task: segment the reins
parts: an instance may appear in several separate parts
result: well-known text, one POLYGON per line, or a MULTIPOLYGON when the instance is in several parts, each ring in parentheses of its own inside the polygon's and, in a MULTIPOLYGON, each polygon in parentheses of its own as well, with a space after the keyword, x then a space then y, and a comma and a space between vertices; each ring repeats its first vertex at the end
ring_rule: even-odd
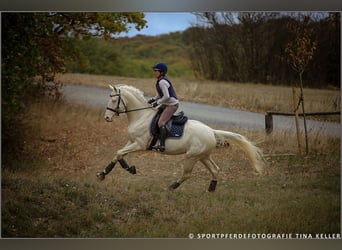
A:
POLYGON ((150 107, 138 108, 136 109, 126 110, 123 112, 120 113, 127 113, 137 111, 148 109, 151 109, 152 107, 151 105, 150 107))

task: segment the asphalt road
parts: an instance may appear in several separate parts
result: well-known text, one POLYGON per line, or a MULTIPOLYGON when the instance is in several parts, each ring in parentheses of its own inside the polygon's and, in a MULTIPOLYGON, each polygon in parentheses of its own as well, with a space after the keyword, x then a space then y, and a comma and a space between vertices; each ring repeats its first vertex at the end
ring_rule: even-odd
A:
MULTIPOLYGON (((253 131, 265 131, 265 114, 237 110, 204 104, 189 102, 181 102, 179 110, 183 110, 190 119, 198 120, 208 125, 216 125, 228 130, 233 131, 234 128, 238 128, 253 131)), ((76 85, 65 84, 63 90, 65 100, 73 103, 84 104, 105 109, 109 98, 110 90, 101 88, 76 85)), ((340 136, 341 132, 340 123, 315 121, 311 120, 307 120, 307 125, 308 133, 318 133, 323 135, 336 136, 340 136)), ((273 131, 285 131, 283 130, 295 131, 295 124, 294 117, 277 116, 273 116, 273 131)), ((302 119, 300 123, 303 131, 304 127, 302 119)))

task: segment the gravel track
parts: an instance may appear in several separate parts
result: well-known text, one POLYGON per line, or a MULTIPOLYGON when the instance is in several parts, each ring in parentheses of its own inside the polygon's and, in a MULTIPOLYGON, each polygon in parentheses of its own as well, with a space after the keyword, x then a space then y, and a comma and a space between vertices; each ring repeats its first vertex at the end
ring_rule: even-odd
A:
MULTIPOLYGON (((181 102, 179 110, 183 110, 190 119, 198 120, 209 125, 216 125, 231 130, 235 128, 243 129, 253 131, 265 131, 265 114, 232 109, 210 105, 190 102, 181 102)), ((110 90, 108 89, 78 85, 65 84, 63 90, 65 100, 73 103, 84 104, 105 109, 107 103, 110 90)), ((341 132, 340 123, 332 122, 326 122, 310 120, 307 120, 307 128, 309 133, 317 133, 329 136, 340 136, 341 132)), ((273 116, 273 131, 284 131, 286 130, 295 131, 295 123, 293 117, 277 116, 273 116)), ((301 129, 304 130, 303 122, 301 118, 301 129)))

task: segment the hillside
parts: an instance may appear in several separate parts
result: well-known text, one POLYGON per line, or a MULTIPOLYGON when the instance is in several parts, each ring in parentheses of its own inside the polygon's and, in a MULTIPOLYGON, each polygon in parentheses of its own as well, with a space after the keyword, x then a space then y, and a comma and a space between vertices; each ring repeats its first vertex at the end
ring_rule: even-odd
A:
POLYGON ((159 61, 166 62, 169 66, 169 75, 173 77, 191 77, 193 73, 190 66, 190 62, 187 55, 187 49, 182 40, 182 33, 178 32, 157 36, 146 36, 140 35, 132 38, 124 37, 106 41, 94 38, 80 41, 72 41, 73 44, 76 45, 81 54, 80 58, 80 62, 70 62, 67 66, 67 71, 72 72, 98 74, 113 75, 135 77, 151 77, 151 68, 153 64, 159 61))
POLYGON ((171 33, 154 37, 141 35, 130 38, 126 37, 103 41, 94 38, 81 41, 71 41, 79 48, 81 63, 75 61, 67 65, 68 73, 77 73, 100 74, 141 78, 151 77, 151 67, 155 62, 162 61, 166 62, 170 67, 169 76, 174 77, 190 77, 199 76, 203 79, 225 82, 258 83, 293 86, 299 82, 298 68, 293 68, 294 60, 299 60, 304 70, 302 79, 304 86, 314 88, 340 88, 340 21, 340 15, 335 13, 328 13, 320 18, 306 17, 308 23, 303 22, 300 16, 283 16, 278 13, 241 13, 235 22, 219 13, 211 13, 208 17, 204 12, 203 19, 212 24, 211 28, 198 26, 191 27, 184 31, 171 33), (296 54, 298 44, 303 44, 303 48, 304 54, 296 54), (303 61, 305 53, 310 53, 310 59, 303 61), (289 24, 297 28, 290 29, 289 24))

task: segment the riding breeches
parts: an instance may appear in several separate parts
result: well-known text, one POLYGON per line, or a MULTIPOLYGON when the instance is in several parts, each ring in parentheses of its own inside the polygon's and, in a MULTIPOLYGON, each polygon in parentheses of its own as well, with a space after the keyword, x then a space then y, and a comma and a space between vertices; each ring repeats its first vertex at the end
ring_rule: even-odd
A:
POLYGON ((172 116, 177 110, 179 106, 179 104, 175 104, 177 105, 162 105, 163 111, 158 122, 158 127, 160 127, 166 124, 172 116))

